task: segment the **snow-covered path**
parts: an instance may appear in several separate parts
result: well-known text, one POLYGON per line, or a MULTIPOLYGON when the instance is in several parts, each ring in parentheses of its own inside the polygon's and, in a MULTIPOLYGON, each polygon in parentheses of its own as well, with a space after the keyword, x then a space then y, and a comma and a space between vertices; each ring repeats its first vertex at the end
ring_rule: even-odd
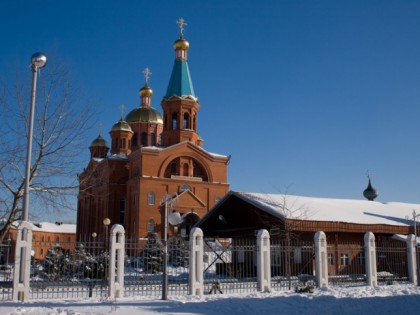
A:
POLYGON ((376 288, 364 287, 342 288, 332 288, 325 290, 317 290, 312 294, 301 294, 281 292, 232 295, 207 295, 201 298, 188 296, 172 299, 168 301, 125 298, 114 301, 103 301, 95 299, 78 301, 70 300, 33 301, 25 303, 5 302, 0 305, 0 315, 100 315, 109 314, 122 315, 135 314, 148 315, 165 314, 188 315, 228 315, 235 314, 248 315, 286 314, 290 315, 301 314, 321 314, 325 315, 334 314, 346 315, 351 314, 385 315, 420 314, 420 287, 409 285, 392 285, 376 288))

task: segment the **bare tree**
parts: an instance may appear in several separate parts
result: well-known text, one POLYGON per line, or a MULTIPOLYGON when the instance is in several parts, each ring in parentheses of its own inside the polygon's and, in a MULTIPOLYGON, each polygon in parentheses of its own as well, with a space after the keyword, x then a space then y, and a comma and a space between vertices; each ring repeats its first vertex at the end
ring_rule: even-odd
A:
MULTIPOLYGON (((62 211, 66 209, 74 209, 75 203, 71 197, 77 194, 77 178, 76 173, 80 166, 81 150, 86 150, 86 131, 91 128, 93 115, 88 102, 82 100, 80 91, 72 83, 68 68, 56 58, 50 58, 48 65, 41 72, 38 79, 33 138, 32 158, 30 174, 30 219, 37 213, 50 211, 62 211)), ((31 75, 28 67, 22 74, 17 69, 15 80, 6 80, 0 77, 0 108, 1 112, 0 125, 0 218, 4 223, 0 230, 0 242, 4 239, 11 224, 16 220, 21 218, 21 210, 24 193, 26 149, 29 121, 31 75)))

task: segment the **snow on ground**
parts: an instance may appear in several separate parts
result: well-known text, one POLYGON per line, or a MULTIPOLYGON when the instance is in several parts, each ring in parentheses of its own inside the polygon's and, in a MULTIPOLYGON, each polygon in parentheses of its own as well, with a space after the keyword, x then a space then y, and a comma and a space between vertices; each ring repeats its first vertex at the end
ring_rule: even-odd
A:
POLYGON ((0 303, 0 315, 103 315, 107 314, 114 315, 130 315, 134 314, 149 315, 163 314, 182 315, 229 315, 233 314, 254 315, 284 314, 291 315, 299 314, 328 315, 336 314, 345 315, 354 314, 383 315, 420 314, 420 287, 412 285, 391 285, 374 288, 364 286, 348 288, 333 287, 326 289, 315 289, 314 294, 306 293, 302 294, 287 292, 282 292, 224 295, 206 295, 202 297, 196 297, 188 296, 172 298, 168 301, 156 300, 147 300, 143 298, 124 298, 114 301, 93 299, 87 300, 40 300, 23 303, 7 302, 0 303))

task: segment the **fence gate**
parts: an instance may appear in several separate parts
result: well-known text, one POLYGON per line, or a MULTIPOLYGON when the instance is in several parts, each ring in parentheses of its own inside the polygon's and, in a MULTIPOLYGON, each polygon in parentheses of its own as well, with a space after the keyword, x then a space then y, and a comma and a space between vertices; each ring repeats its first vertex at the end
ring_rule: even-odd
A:
POLYGON ((257 274, 256 269, 257 265, 256 254, 256 239, 216 238, 205 238, 204 243, 204 292, 209 293, 228 293, 251 292, 257 291, 257 274))

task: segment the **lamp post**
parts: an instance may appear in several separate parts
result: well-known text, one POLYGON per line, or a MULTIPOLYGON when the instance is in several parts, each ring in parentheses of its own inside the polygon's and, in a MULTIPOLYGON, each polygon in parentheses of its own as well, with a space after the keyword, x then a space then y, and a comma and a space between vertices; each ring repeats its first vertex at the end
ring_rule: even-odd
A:
POLYGON ((108 226, 110 225, 111 221, 107 216, 103 221, 103 223, 105 227, 105 248, 107 252, 108 250, 108 226))
MULTIPOLYGON (((168 210, 169 206, 173 206, 174 202, 173 198, 168 194, 164 196, 164 228, 163 243, 164 247, 163 252, 163 270, 162 293, 162 300, 167 300, 168 280, 167 272, 168 254, 168 210)), ((172 224, 177 217, 181 216, 174 210, 171 214, 169 220, 172 224)))
POLYGON ((43 53, 37 52, 32 55, 31 60, 31 66, 33 74, 31 95, 30 114, 29 125, 28 129, 27 150, 27 155, 25 176, 24 197, 23 212, 22 217, 23 221, 28 221, 29 215, 29 195, 31 160, 32 143, 33 133, 34 112, 35 108, 36 92, 37 77, 38 69, 42 68, 46 65, 47 61, 46 57, 43 53))
POLYGON ((91 245, 91 251, 93 248, 93 254, 96 255, 96 245, 97 247, 96 241, 97 233, 95 232, 94 231, 91 235, 93 240, 92 241, 90 247, 91 245))
POLYGON ((7 240, 7 253, 6 268, 8 269, 6 269, 8 273, 7 279, 5 280, 9 280, 10 278, 11 269, 9 269, 9 259, 10 251, 11 241, 11 237, 10 232, 7 240))
POLYGON ((412 214, 413 220, 413 224, 415 239, 415 246, 416 256, 417 274, 417 279, 418 283, 416 284, 420 285, 420 280, 419 275, 420 277, 419 260, 418 244, 417 239, 417 219, 420 215, 416 213, 416 212, 414 208, 412 214))

